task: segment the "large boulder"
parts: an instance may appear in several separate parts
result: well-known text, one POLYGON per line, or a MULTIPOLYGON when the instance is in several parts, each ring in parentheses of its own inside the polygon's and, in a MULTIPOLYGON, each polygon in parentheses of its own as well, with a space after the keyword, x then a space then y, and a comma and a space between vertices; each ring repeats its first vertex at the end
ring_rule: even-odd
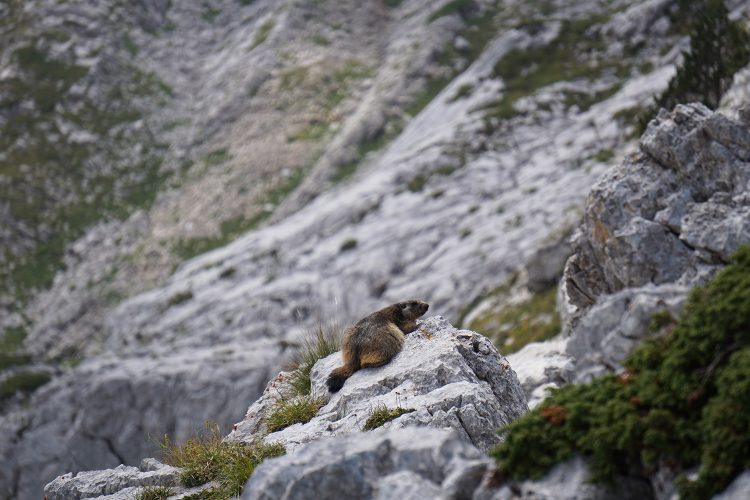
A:
POLYGON ((576 363, 572 380, 584 381, 608 371, 618 371, 622 360, 652 331, 652 317, 658 312, 678 319, 690 288, 704 283, 722 267, 739 246, 750 242, 750 130, 747 123, 710 110, 701 104, 677 105, 673 112, 662 111, 649 125, 640 142, 641 151, 606 173, 594 187, 587 198, 583 223, 574 240, 574 253, 567 263, 562 282, 563 309, 569 313, 567 353, 576 363))
MULTIPOLYGON (((360 370, 347 380, 342 389, 333 395, 312 420, 304 424, 296 424, 263 437, 268 442, 280 442, 293 448, 300 444, 326 437, 360 432, 375 406, 384 405, 389 408, 401 407, 412 410, 384 425, 390 428, 421 426, 455 429, 460 437, 484 451, 500 441, 495 429, 510 423, 527 411, 526 397, 515 373, 508 362, 487 338, 469 330, 457 330, 440 316, 422 321, 417 331, 408 335, 402 351, 383 367, 360 370)), ((249 408, 246 418, 238 424, 228 439, 249 441, 264 435, 263 418, 273 406, 272 402, 284 393, 282 374, 270 384, 263 397, 249 408)), ((317 362, 311 373, 312 394, 328 397, 325 380, 333 369, 343 363, 339 352, 317 362)))
POLYGON ((266 461, 258 467, 245 487, 243 500, 305 500, 342 498, 415 500, 429 498, 470 499, 492 461, 454 431, 410 427, 401 429, 385 429, 322 440, 302 446, 292 454, 266 461))

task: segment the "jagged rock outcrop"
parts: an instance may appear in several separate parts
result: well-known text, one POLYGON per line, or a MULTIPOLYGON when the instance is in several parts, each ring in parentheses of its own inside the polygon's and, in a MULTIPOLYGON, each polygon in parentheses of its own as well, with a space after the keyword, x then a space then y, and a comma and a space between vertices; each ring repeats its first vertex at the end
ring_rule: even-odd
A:
POLYGON ((388 499, 414 500, 421 499, 470 499, 492 461, 459 436, 455 431, 410 427, 399 429, 385 429, 317 441, 299 448, 293 454, 266 461, 258 467, 245 487, 243 499, 248 500, 308 500, 329 498, 388 499))
POLYGON ((442 317, 433 317, 421 322, 418 330, 408 335, 402 351, 383 367, 357 371, 339 392, 330 397, 324 382, 333 369, 343 363, 339 352, 317 362, 311 373, 312 394, 330 398, 313 419, 306 424, 297 424, 266 435, 262 419, 273 406, 272 402, 289 392, 275 379, 269 386, 261 399, 250 407, 245 420, 236 425, 227 439, 249 441, 261 437, 267 442, 279 442, 294 450, 297 445, 327 437, 360 432, 372 411, 379 404, 392 409, 398 407, 413 410, 385 424, 388 429, 410 426, 423 426, 455 429, 463 440, 485 450, 501 440, 495 431, 527 412, 525 395, 511 366, 488 339, 474 332, 455 329, 442 317))
POLYGON ((704 282, 723 266, 739 246, 750 242, 750 130, 747 122, 714 112, 699 104, 677 105, 673 112, 662 111, 649 125, 640 142, 641 150, 605 174, 588 195, 583 224, 574 242, 575 252, 567 264, 562 284, 566 305, 574 311, 568 328, 571 333, 566 352, 576 360, 575 380, 587 380, 605 371, 618 371, 620 361, 650 332, 651 317, 657 312, 665 312, 677 319, 690 288, 704 282))
MULTIPOLYGON (((313 395, 329 397, 328 401, 311 421, 268 434, 263 420, 282 398, 291 395, 288 372, 282 372, 270 381, 262 397, 249 408, 246 417, 226 439, 250 442, 260 439, 283 444, 289 453, 283 460, 269 461, 252 480, 246 491, 249 498, 335 498, 335 491, 361 498, 416 498, 421 495, 450 498, 468 498, 492 462, 482 452, 500 440, 496 430, 527 412, 525 396, 514 371, 488 339, 474 332, 455 329, 442 317, 432 317, 420 322, 418 330, 409 334, 402 351, 385 366, 357 371, 337 394, 329 395, 324 381, 332 369, 341 363, 339 352, 316 362, 311 375, 313 395), (383 425, 383 429, 367 432, 362 429, 373 408, 381 403, 391 409, 399 406, 412 410, 383 425)), ((149 459, 140 468, 122 466, 109 470, 62 475, 44 488, 49 500, 68 498, 88 498, 108 494, 127 495, 146 485, 175 486, 177 470, 149 459)))

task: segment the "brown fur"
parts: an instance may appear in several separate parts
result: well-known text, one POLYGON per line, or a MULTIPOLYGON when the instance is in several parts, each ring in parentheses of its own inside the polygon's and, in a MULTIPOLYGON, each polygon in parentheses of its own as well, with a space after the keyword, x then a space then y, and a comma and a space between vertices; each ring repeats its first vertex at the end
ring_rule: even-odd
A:
POLYGON ((371 314, 345 330, 342 345, 343 366, 333 370, 326 381, 331 392, 337 392, 351 375, 359 369, 378 367, 388 363, 401 349, 405 339, 405 335, 417 329, 416 319, 423 315, 429 307, 427 303, 415 300, 410 300, 394 304, 371 314))

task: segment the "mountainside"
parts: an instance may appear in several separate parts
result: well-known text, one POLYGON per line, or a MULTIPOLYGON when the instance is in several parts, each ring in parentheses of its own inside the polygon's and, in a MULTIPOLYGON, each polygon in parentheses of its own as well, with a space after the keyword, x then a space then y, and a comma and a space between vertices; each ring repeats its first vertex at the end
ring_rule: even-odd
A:
MULTIPOLYGON (((156 451, 155 439, 166 434, 179 442, 208 419, 225 426, 239 420, 272 377, 286 365, 308 328, 332 317, 343 325, 385 304, 411 297, 427 300, 435 313, 492 338, 504 353, 518 350, 525 342, 550 339, 561 330, 554 303, 567 256, 577 251, 565 277, 563 323, 587 325, 582 312, 601 295, 652 282, 671 283, 689 266, 697 280, 673 285, 687 287, 711 275, 746 234, 746 227, 717 247, 707 225, 674 225, 676 216, 720 219, 721 209, 744 221, 744 201, 710 198, 718 213, 694 206, 736 181, 729 179, 694 199, 680 198, 679 213, 654 212, 636 221, 605 218, 608 206, 584 209, 584 198, 603 172, 635 151, 636 118, 668 84, 689 42, 679 0, 552 1, 542 7, 519 1, 282 1, 130 2, 36 1, 0 5, 0 238, 1 384, 31 376, 32 383, 0 397, 0 497, 38 498, 45 483, 64 472, 135 464, 156 451), (650 257, 654 267, 632 282, 623 281, 618 271, 644 264, 636 257, 651 247, 642 230, 658 242, 676 232, 685 243, 650 257), (627 226, 616 255, 591 251, 591 240, 627 226), (568 244, 582 214, 595 228, 568 244), (670 260, 664 280, 660 259, 670 260)), ((573 342, 551 348, 550 369, 539 375, 536 357, 518 378, 533 401, 542 385, 572 379, 565 366, 571 356, 584 363, 573 342)), ((663 165, 676 161, 658 134, 646 135, 641 148, 663 165)), ((734 111, 746 102, 742 73, 725 99, 734 111)), ((744 1, 727 2, 732 19, 748 18, 744 1)), ((637 187, 626 192, 624 206, 640 197, 637 187)), ((591 375, 604 370, 592 360, 591 375)), ((531 350, 517 352, 519 364, 531 350)))

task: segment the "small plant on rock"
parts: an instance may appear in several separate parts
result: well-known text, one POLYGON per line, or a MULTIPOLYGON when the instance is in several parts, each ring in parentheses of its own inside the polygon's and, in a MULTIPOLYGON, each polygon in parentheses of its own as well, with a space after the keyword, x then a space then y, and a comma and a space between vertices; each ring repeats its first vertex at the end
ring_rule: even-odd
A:
POLYGON ((310 373, 314 365, 318 360, 326 357, 338 351, 340 347, 342 335, 339 326, 335 323, 330 323, 326 325, 318 323, 314 329, 308 332, 294 360, 294 369, 289 382, 295 394, 302 396, 310 394, 311 388, 310 373))
POLYGON ((278 402, 277 406, 266 416, 265 422, 268 432, 275 432, 297 423, 305 423, 311 420, 326 402, 321 398, 313 397, 308 394, 303 396, 299 396, 287 401, 282 400, 278 402))
POLYGON ((173 490, 169 487, 157 486, 148 486, 136 494, 135 500, 165 500, 173 494, 173 490))
POLYGON ((366 422, 363 428, 364 431, 371 430, 380 427, 386 423, 399 417, 404 414, 416 411, 415 409, 408 409, 400 407, 389 409, 386 405, 381 403, 374 407, 370 413, 366 422))
POLYGON ((250 443, 224 441, 218 424, 207 424, 206 432, 193 436, 180 446, 176 445, 166 436, 161 443, 164 463, 182 468, 179 476, 181 484, 187 487, 194 487, 213 481, 219 484, 207 494, 209 498, 221 499, 239 496, 245 483, 255 469, 264 459, 280 456, 285 453, 284 447, 278 443, 267 444, 261 441, 250 443))

